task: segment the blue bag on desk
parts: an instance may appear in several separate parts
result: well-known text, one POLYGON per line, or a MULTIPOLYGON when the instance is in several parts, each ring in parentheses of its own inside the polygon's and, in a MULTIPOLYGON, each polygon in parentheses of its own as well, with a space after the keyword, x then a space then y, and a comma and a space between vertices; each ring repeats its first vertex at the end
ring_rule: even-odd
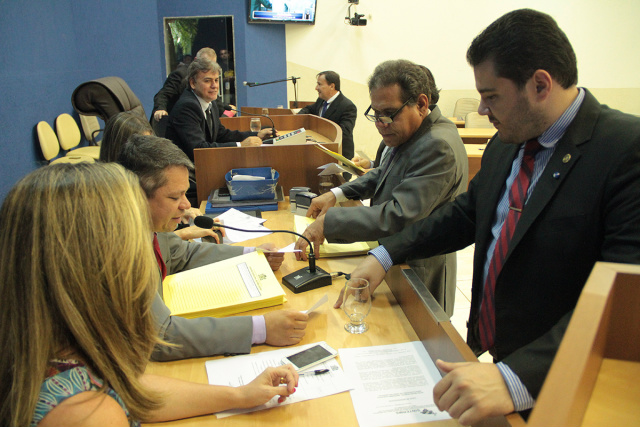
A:
POLYGON ((276 196, 276 189, 279 177, 279 173, 270 167, 261 167, 259 168, 247 168, 233 169, 225 174, 225 178, 227 186, 229 190, 230 196, 232 201, 247 200, 259 200, 274 199, 276 196), (234 180, 233 177, 237 175, 264 178, 257 180, 234 180))

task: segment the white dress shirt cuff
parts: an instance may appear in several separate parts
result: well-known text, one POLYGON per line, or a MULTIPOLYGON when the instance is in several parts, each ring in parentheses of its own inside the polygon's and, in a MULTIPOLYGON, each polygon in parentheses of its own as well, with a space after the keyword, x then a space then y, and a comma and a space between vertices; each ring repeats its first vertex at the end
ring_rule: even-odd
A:
POLYGON ((507 386, 513 402, 515 411, 521 411, 529 409, 533 407, 535 403, 535 399, 531 396, 526 387, 515 373, 505 364, 498 361, 497 366, 507 386))
POLYGON ((337 203, 346 201, 349 200, 345 197, 343 192, 340 187, 335 187, 329 190, 334 194, 337 203))
POLYGON ((253 327, 252 340, 252 344, 262 344, 266 342, 266 324, 264 316, 252 316, 253 327))
POLYGON ((243 255, 246 254, 250 253, 255 251, 257 249, 254 247, 243 247, 243 255))
POLYGON ((373 255, 378 261, 382 265, 386 273, 393 266, 393 262, 390 255, 384 247, 385 246, 379 246, 375 248, 368 252, 368 254, 373 255))

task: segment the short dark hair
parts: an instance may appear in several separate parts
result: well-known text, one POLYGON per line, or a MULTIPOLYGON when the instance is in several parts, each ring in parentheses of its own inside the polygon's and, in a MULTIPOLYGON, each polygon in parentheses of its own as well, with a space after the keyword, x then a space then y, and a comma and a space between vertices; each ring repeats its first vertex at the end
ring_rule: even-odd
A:
POLYGON ((434 77, 431 71, 425 65, 420 65, 420 66, 426 74, 429 80, 430 89, 429 90, 431 94, 430 99, 430 104, 433 105, 437 104, 439 97, 440 89, 437 88, 434 77))
POLYGON ((488 60, 493 61, 496 75, 513 81, 519 88, 523 87, 532 76, 536 70, 541 69, 546 71, 565 89, 577 84, 577 63, 574 51, 566 35, 559 27, 554 19, 550 16, 541 12, 529 9, 521 9, 507 13, 491 24, 473 40, 467 52, 467 60, 470 65, 475 67, 488 60))
POLYGON ((378 65, 369 79, 368 83, 369 91, 398 84, 401 90, 402 101, 415 104, 420 94, 425 94, 431 101, 432 97, 431 88, 435 86, 435 82, 431 83, 432 79, 429 78, 423 67, 407 60, 401 59, 397 60, 388 60, 378 65))
POLYGON ((328 84, 334 84, 335 86, 335 90, 340 91, 340 78, 339 74, 333 71, 324 71, 317 74, 317 77, 322 76, 324 76, 325 79, 328 84))
POLYGON ((165 173, 166 168, 175 166, 187 168, 189 172, 194 171, 194 166, 184 152, 174 144, 170 140, 150 135, 141 135, 137 134, 130 137, 126 144, 123 147, 118 158, 118 162, 123 166, 137 175, 140 181, 141 186, 148 198, 153 197, 157 189, 166 184, 167 180, 165 173))

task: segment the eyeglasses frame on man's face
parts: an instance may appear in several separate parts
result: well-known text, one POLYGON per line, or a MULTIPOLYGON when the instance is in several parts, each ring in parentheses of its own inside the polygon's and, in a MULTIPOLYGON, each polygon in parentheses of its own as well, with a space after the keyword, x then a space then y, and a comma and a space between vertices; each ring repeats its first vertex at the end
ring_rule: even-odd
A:
POLYGON ((388 116, 380 116, 368 114, 372 108, 371 104, 367 109, 364 114, 367 119, 372 122, 378 122, 384 124, 392 124, 393 120, 400 112, 411 100, 411 98, 409 98, 395 112, 388 116))

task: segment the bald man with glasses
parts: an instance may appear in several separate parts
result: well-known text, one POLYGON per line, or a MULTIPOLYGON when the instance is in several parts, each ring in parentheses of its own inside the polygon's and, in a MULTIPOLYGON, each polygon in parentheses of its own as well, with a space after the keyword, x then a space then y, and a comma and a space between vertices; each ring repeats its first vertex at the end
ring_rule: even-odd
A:
MULTIPOLYGON (((405 60, 385 61, 377 66, 368 82, 371 104, 364 116, 374 123, 387 147, 387 152, 379 167, 358 178, 314 199, 306 215, 317 219, 303 234, 313 242, 316 251, 325 238, 331 243, 348 243, 358 241, 373 241, 396 233, 424 217, 466 190, 468 179, 468 162, 465 149, 455 125, 444 117, 436 105, 430 110, 430 102, 437 90, 426 68, 405 60), (370 207, 335 207, 336 202, 351 199, 371 199, 370 207)), ((452 314, 455 291, 455 254, 409 261, 409 263, 448 314, 452 314)), ((305 258, 306 242, 301 238, 295 245, 304 252, 297 255, 300 260, 305 258)), ((335 307, 342 305, 339 299, 335 307)))

